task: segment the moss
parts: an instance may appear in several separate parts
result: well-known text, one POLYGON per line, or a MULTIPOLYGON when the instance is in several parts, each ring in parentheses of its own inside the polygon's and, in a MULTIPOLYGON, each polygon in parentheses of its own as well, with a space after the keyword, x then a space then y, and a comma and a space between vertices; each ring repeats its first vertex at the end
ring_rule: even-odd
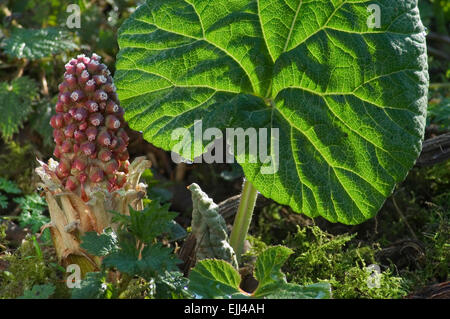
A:
POLYGON ((0 256, 1 261, 8 263, 8 269, 0 272, 0 298, 17 298, 23 295, 25 290, 31 290, 34 285, 53 284, 56 286, 56 292, 54 295, 64 299, 68 294, 66 286, 60 271, 57 269, 55 257, 47 250, 42 251, 35 240, 32 236, 27 236, 24 240, 21 245, 13 254, 7 253, 0 256))
MULTIPOLYGON (((286 268, 288 281, 292 281, 304 285, 322 281, 331 282, 334 298, 399 298, 407 295, 407 284, 402 278, 395 276, 391 269, 380 269, 379 284, 373 287, 371 274, 373 273, 367 266, 376 264, 375 253, 381 249, 377 246, 358 245, 351 241, 357 234, 350 235, 346 234, 334 236, 322 230, 316 226, 310 226, 303 228, 298 227, 297 233, 289 236, 286 240, 285 244, 294 250, 294 254, 288 261, 286 268)), ((372 276, 379 276, 374 273, 372 276)))
POLYGON ((135 279, 131 279, 127 286, 125 290, 121 293, 119 298, 124 299, 141 299, 148 298, 150 291, 150 287, 148 282, 141 278, 133 278, 135 279))

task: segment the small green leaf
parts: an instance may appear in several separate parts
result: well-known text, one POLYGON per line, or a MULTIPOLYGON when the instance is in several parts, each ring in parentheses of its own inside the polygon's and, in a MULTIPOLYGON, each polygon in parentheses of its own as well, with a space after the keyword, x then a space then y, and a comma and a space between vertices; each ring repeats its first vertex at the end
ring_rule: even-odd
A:
POLYGON ((168 230, 169 240, 171 241, 175 241, 180 240, 186 237, 187 236, 187 232, 186 231, 180 224, 173 220, 169 222, 169 232, 168 230))
POLYGON ((109 228, 104 230, 102 234, 99 235, 95 232, 88 232, 81 238, 82 242, 80 247, 84 249, 89 253, 96 256, 105 256, 118 249, 117 243, 118 241, 117 236, 112 229, 109 228))
POLYGON ((19 219, 20 225, 23 227, 27 226, 31 226, 33 232, 37 232, 41 226, 49 222, 49 218, 43 214, 47 208, 47 204, 45 200, 39 194, 33 193, 24 197, 14 198, 13 201, 20 205, 21 213, 19 219))
POLYGON ((105 274, 101 272, 91 272, 86 274, 85 278, 81 281, 80 288, 72 288, 72 299, 101 299, 105 296, 108 286, 105 281, 105 274))
POLYGON ((70 51, 78 49, 78 47, 73 41, 73 37, 70 36, 70 33, 55 28, 37 29, 31 29, 15 28, 10 37, 5 40, 3 49, 9 56, 20 59, 25 58, 32 60, 34 60, 46 57, 66 51, 70 51))
POLYGON ((240 274, 237 271, 231 264, 222 260, 212 259, 205 259, 197 263, 195 267, 191 270, 190 275, 189 290, 194 293, 195 297, 200 299, 223 298, 227 299, 230 298, 244 298, 249 297, 241 291, 239 287, 241 280, 240 274))
POLYGON ((44 285, 34 285, 31 291, 30 290, 26 290, 24 291, 24 295, 18 298, 19 299, 48 299, 55 291, 55 286, 52 284, 46 284, 44 285))
POLYGON ((38 194, 34 193, 34 194, 27 195, 24 197, 14 198, 14 202, 18 203, 21 210, 21 214, 19 216, 19 223, 21 227, 30 227, 33 233, 37 233, 43 225, 49 222, 51 219, 43 214, 47 208, 47 204, 45 200, 38 194))
POLYGON ((286 283, 285 275, 282 273, 281 268, 289 257, 294 252, 290 249, 283 246, 275 246, 267 249, 258 256, 255 267, 255 278, 258 280, 259 284, 254 294, 255 297, 260 297, 268 294, 281 285, 286 283))
POLYGON ((2 190, 10 194, 19 194, 22 192, 20 188, 13 182, 1 177, 0 178, 0 190, 2 190))
POLYGON ((6 209, 8 206, 8 198, 5 196, 1 194, 0 195, 0 208, 6 209))

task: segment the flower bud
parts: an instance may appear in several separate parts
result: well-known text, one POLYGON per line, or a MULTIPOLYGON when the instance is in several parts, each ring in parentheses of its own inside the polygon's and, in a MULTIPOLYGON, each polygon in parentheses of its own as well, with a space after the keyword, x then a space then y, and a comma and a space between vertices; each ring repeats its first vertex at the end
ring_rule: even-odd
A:
POLYGON ((120 128, 117 132, 116 134, 118 138, 119 136, 127 145, 129 141, 129 137, 125 130, 126 129, 120 128))
POLYGON ((104 118, 102 114, 98 113, 94 113, 89 116, 89 122, 94 126, 100 126, 103 122, 104 118))
POLYGON ((83 142, 85 143, 81 144, 81 150, 84 154, 88 155, 88 156, 93 154, 95 151, 96 147, 94 143, 90 142, 83 142))
POLYGON ((105 173, 109 174, 113 174, 114 173, 118 170, 119 166, 119 163, 115 160, 113 159, 109 161, 105 164, 105 173))
POLYGON ((112 157, 112 153, 109 149, 103 148, 99 151, 98 155, 98 159, 99 159, 104 162, 108 162, 112 157))
POLYGON ((87 64, 87 68, 89 71, 89 72, 93 73, 97 71, 100 63, 97 61, 93 59, 91 59, 91 61, 87 64))
POLYGON ((77 128, 77 127, 74 123, 70 124, 65 128, 64 133, 66 137, 71 137, 69 138, 73 137, 73 135, 75 131, 77 128))
POLYGON ((57 115, 52 116, 50 121, 50 125, 54 128, 60 128, 64 126, 64 118, 62 114, 55 114, 57 115))
POLYGON ((85 95, 82 90, 77 90, 73 92, 72 92, 70 96, 71 100, 75 102, 78 102, 82 100, 85 96, 85 95))
POLYGON ((83 122, 79 124, 78 129, 82 131, 85 131, 89 125, 87 122, 83 122))
POLYGON ((73 116, 74 119, 81 122, 82 121, 83 121, 87 118, 88 112, 87 113, 86 109, 79 107, 80 108, 76 108, 76 109, 73 116))
POLYGON ((120 122, 117 118, 116 116, 112 115, 107 115, 106 117, 105 124, 107 128, 115 130, 116 129, 120 128, 121 123, 120 122))
POLYGON ((63 153, 68 153, 72 151, 73 144, 70 140, 66 140, 61 144, 60 149, 60 151, 63 153))
POLYGON ((100 145, 105 146, 110 146, 111 144, 111 135, 106 131, 108 130, 102 130, 99 134, 97 140, 100 145))
POLYGON ((88 92, 94 92, 96 88, 96 85, 94 80, 91 79, 87 81, 85 85, 85 90, 88 92))
POLYGON ((81 62, 77 64, 76 67, 76 74, 81 75, 82 72, 86 69, 86 65, 83 63, 81 62))
POLYGON ((67 104, 65 103, 70 103, 70 92, 64 92, 59 95, 59 99, 61 102, 67 104))
POLYGON ((57 174, 59 174, 64 177, 67 176, 70 171, 70 163, 69 161, 65 159, 61 159, 61 160, 58 165, 56 170, 57 172, 57 174))
POLYGON ((84 70, 81 74, 78 80, 78 82, 79 84, 84 86, 89 79, 90 79, 90 75, 88 71, 86 70, 84 70))
POLYGON ((104 173, 103 170, 97 167, 92 167, 90 173, 89 178, 91 181, 92 182, 97 183, 102 181, 104 177, 104 173))
POLYGON ((106 83, 107 83, 107 78, 103 75, 95 75, 93 78, 93 79, 96 83, 98 85, 102 85, 106 83))
POLYGON ((63 143, 63 142, 66 138, 65 134, 63 129, 56 129, 53 131, 53 135, 55 143, 59 145, 63 143))
POLYGON ((76 130, 75 131, 73 136, 77 143, 83 142, 87 139, 86 134, 82 131, 78 129, 76 130))
POLYGON ((106 105, 106 112, 110 114, 112 114, 118 112, 119 108, 119 106, 113 101, 111 100, 110 99, 106 105))
POLYGON ((95 93, 95 100, 99 102, 106 101, 107 101, 108 97, 108 95, 105 91, 101 90, 97 90, 95 93))
POLYGON ((97 129, 95 127, 91 126, 87 128, 85 132, 86 132, 86 135, 89 141, 95 141, 95 140, 97 136, 97 129))
POLYGON ((89 112, 93 113, 98 111, 99 109, 99 107, 97 103, 93 101, 87 101, 86 104, 86 106, 89 112))
POLYGON ((64 107, 64 103, 63 103, 60 101, 58 101, 55 107, 56 112, 63 112, 65 111, 64 107))
POLYGON ((73 168, 79 171, 83 171, 86 168, 87 164, 87 160, 85 158, 79 157, 77 158, 75 158, 72 164, 72 168, 73 168))
POLYGON ((79 181, 73 176, 69 176, 66 182, 65 187, 67 190, 72 191, 73 191, 78 188, 79 184, 79 181))

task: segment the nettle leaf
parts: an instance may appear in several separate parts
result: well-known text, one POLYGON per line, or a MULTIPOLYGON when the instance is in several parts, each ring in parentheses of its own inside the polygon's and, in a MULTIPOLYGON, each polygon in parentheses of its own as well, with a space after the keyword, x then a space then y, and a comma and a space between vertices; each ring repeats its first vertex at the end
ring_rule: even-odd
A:
MULTIPOLYGON (((251 164, 248 141, 241 165, 248 180, 265 196, 312 217, 320 215, 333 222, 356 224, 374 216, 397 183, 403 180, 419 155, 424 132, 428 82, 425 32, 415 0, 325 0, 321 1, 305 0, 208 0, 151 0, 140 6, 122 26, 118 38, 120 49, 116 66, 115 81, 127 121, 134 130, 142 131, 145 139, 166 150, 173 150, 181 141, 172 138, 172 132, 178 128, 187 128, 193 136, 195 120, 202 120, 202 128, 267 128, 269 138, 274 127, 280 132, 269 139, 269 149, 276 160, 276 144, 279 148, 274 174, 263 174, 263 168, 271 169, 259 159, 251 164), (368 23, 374 16, 368 5, 379 5, 381 25, 374 28, 368 23)), ((210 140, 199 146, 191 145, 190 160, 203 153, 210 140)))
POLYGON ((115 213, 114 220, 118 221, 128 228, 131 233, 144 242, 150 242, 158 236, 165 232, 170 232, 172 225, 171 226, 173 218, 178 214, 173 212, 169 212, 169 208, 170 204, 160 205, 159 201, 151 201, 146 204, 144 209, 140 211, 137 211, 130 207, 130 215, 128 216, 115 213))
POLYGON ((239 287, 241 280, 240 274, 237 271, 231 264, 225 261, 217 259, 206 259, 196 263, 195 267, 191 269, 189 280, 189 290, 193 293, 196 298, 201 299, 226 298, 247 298, 248 296, 244 294, 239 287))
POLYGON ((52 284, 46 284, 44 285, 34 285, 31 290, 28 289, 24 291, 24 295, 18 298, 19 299, 48 299, 52 296, 56 289, 54 285, 52 284))
POLYGON ((106 294, 108 289, 108 285, 106 282, 106 278, 104 272, 91 272, 86 274, 86 277, 81 281, 80 288, 73 288, 71 298, 74 299, 100 299, 104 298, 106 294))
POLYGON ((132 275, 138 275, 147 279, 151 279, 161 272, 178 270, 177 265, 180 261, 173 252, 172 248, 162 246, 160 243, 146 245, 141 251, 137 248, 141 242, 138 242, 134 236, 128 233, 121 233, 118 237, 117 247, 110 251, 103 260, 103 265, 107 267, 114 268, 120 271, 132 275))
POLYGON ((98 235, 97 232, 89 232, 85 233, 83 237, 81 238, 82 242, 80 246, 84 249, 89 253, 96 256, 105 256, 113 252, 118 249, 118 240, 117 236, 112 229, 109 228, 104 230, 102 234, 98 235))
POLYGON ((10 37, 4 40, 3 49, 9 56, 17 58, 26 58, 32 60, 43 58, 66 51, 78 50, 78 46, 73 42, 73 38, 70 37, 70 33, 56 28, 34 29, 15 28, 10 37))
POLYGON ((0 131, 4 139, 8 140, 12 138, 13 134, 17 132, 32 110, 32 104, 33 100, 37 95, 37 85, 35 81, 25 76, 13 80, 11 83, 5 82, 0 82, 0 131))

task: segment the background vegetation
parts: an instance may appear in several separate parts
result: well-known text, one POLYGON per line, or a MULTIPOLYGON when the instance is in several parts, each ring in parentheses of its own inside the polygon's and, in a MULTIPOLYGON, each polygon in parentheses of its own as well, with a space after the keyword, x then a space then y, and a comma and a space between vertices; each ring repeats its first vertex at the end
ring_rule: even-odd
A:
MULTIPOLYGON (((62 79, 65 64, 72 55, 95 52, 100 55, 113 73, 117 48, 116 36, 118 28, 140 2, 136 0, 103 0, 97 1, 77 0, 2 0, 0 4, 0 239, 0 297, 41 296, 66 297, 70 295, 61 283, 64 272, 56 263, 48 233, 39 230, 49 220, 46 204, 36 189, 35 158, 47 160, 53 153, 52 131, 48 123, 53 111, 58 84, 62 79), (81 29, 66 28, 67 6, 75 2, 81 7, 81 29)), ((287 208, 269 201, 257 208, 250 233, 252 246, 245 257, 249 260, 268 245, 284 244, 295 251, 284 267, 288 281, 303 284, 325 281, 331 282, 334 298, 377 298, 430 297, 450 291, 448 283, 450 259, 450 161, 431 166, 414 168, 407 178, 387 201, 377 217, 357 226, 347 226, 328 223, 323 218, 310 219, 292 212, 287 208), (368 288, 367 283, 368 274, 365 267, 371 264, 380 265, 382 272, 380 288, 368 288), (441 283, 440 287, 423 289, 441 283)), ((152 161, 152 169, 145 174, 149 198, 170 204, 170 210, 178 213, 176 221, 185 228, 189 227, 192 209, 191 196, 186 186, 196 181, 218 203, 241 192, 242 174, 238 165, 214 164, 174 165, 169 154, 144 141, 138 133, 130 131, 130 157, 145 155, 152 161)), ((443 0, 419 0, 422 18, 428 29, 429 70, 431 80, 426 139, 450 132, 450 2, 443 0)), ((124 297, 156 297, 149 292, 149 279, 133 279, 129 289, 116 296, 124 297)), ((178 247, 176 240, 169 245, 178 247)))

